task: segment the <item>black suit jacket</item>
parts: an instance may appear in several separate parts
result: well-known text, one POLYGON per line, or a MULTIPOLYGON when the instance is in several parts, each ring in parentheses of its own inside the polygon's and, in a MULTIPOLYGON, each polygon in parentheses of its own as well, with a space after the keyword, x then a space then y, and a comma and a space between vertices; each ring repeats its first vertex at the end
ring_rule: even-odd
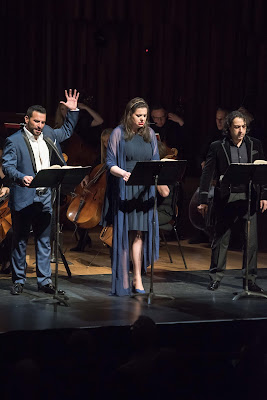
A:
MULTIPOLYGON (((218 183, 216 184, 214 200, 219 201, 227 202, 230 194, 230 186, 225 184, 220 184, 220 177, 224 174, 231 163, 230 140, 227 136, 221 140, 215 141, 210 145, 205 164, 200 181, 199 204, 208 204, 208 194, 212 180, 216 178, 218 183)), ((248 157, 248 162, 252 163, 256 160, 265 160, 261 143, 258 139, 250 137, 246 135, 244 138, 246 145, 248 157)), ((257 193, 259 199, 267 199, 267 186, 255 186, 253 189, 252 198, 255 199, 257 193)))

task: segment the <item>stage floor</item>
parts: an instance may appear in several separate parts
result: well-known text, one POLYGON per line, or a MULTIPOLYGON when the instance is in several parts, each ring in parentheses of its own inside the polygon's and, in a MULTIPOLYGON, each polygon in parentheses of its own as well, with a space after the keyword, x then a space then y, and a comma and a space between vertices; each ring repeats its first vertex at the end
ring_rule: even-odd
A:
MULTIPOLYGON (((111 276, 109 250, 103 246, 99 239, 99 227, 90 232, 93 244, 91 248, 82 253, 68 251, 71 247, 75 246, 75 239, 72 232, 64 230, 62 248, 69 265, 72 277, 68 277, 64 264, 59 263, 59 288, 65 290, 68 297, 67 305, 54 303, 53 296, 46 295, 37 291, 34 261, 34 246, 31 238, 28 248, 27 260, 28 264, 27 279, 23 293, 19 296, 12 296, 9 291, 11 284, 11 276, 0 275, 0 333, 22 330, 38 330, 68 328, 87 328, 111 326, 129 326, 141 315, 149 316, 158 324, 168 324, 181 323, 185 324, 216 321, 251 320, 267 319, 267 299, 250 297, 233 301, 234 293, 240 293, 242 289, 241 265, 242 255, 240 251, 229 251, 226 274, 219 289, 215 292, 207 291, 210 251, 209 244, 189 245, 187 240, 181 241, 188 269, 185 269, 177 243, 173 241, 168 242, 173 259, 171 265, 164 245, 160 249, 160 259, 155 263, 154 278, 154 296, 152 304, 148 305, 147 297, 117 297, 109 295, 111 276), (174 298, 161 298, 156 295, 166 295, 174 298)), ((257 283, 267 291, 267 284, 266 253, 259 253, 258 264, 259 269, 257 283)), ((143 279, 146 291, 149 292, 150 284, 150 267, 143 279)), ((54 262, 51 267, 54 271, 54 262)))

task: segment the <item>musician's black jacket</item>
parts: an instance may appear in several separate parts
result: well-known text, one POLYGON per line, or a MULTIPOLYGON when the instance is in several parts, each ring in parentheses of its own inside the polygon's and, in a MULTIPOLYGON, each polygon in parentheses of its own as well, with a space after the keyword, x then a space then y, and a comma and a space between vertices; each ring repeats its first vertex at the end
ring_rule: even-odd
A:
MULTIPOLYGON (((231 162, 230 141, 229 137, 226 136, 222 139, 214 142, 210 145, 205 164, 200 181, 199 204, 208 204, 208 194, 212 180, 216 177, 216 184, 214 197, 214 201, 223 205, 227 203, 231 190, 230 186, 225 184, 220 184, 220 177, 224 175, 231 162)), ((256 160, 265 160, 261 142, 257 139, 246 135, 243 140, 245 141, 248 155, 248 162, 252 163, 256 160)), ((252 190, 252 201, 261 200, 267 200, 267 186, 254 186, 252 190)))

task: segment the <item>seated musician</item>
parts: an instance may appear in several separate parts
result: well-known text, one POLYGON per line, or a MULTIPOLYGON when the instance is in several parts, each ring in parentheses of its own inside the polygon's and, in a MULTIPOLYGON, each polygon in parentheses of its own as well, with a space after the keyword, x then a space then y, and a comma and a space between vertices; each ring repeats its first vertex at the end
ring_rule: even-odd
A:
MULTIPOLYGON (((91 108, 90 104, 90 100, 84 92, 79 98, 78 108, 80 109, 79 118, 75 130, 74 135, 61 144, 62 151, 67 154, 69 165, 93 165, 99 151, 100 136, 101 130, 101 126, 103 123, 103 119, 100 114, 91 108)), ((55 128, 58 128, 62 126, 65 120, 67 112, 67 108, 63 104, 59 103, 56 111, 55 120, 55 128)))
POLYGON ((168 148, 174 148, 178 149, 179 155, 179 159, 186 159, 186 134, 184 124, 184 120, 179 116, 173 113, 169 113, 160 105, 156 105, 151 108, 151 117, 154 123, 153 130, 160 135, 161 142, 165 143, 168 148))
MULTIPOLYGON (((158 192, 157 199, 157 206, 158 214, 159 228, 165 225, 168 225, 171 220, 172 220, 174 211, 173 208, 173 194, 174 185, 168 185, 170 191, 168 197, 162 197, 158 192)), ((171 159, 176 159, 180 158, 179 155, 179 151, 175 148, 170 148, 163 142, 159 140, 158 143, 158 147, 160 159, 168 158, 171 159)), ((183 209, 184 211, 183 204, 183 187, 180 183, 179 190, 179 194, 177 200, 177 206, 179 207, 178 220, 179 218, 178 229, 178 235, 180 238, 183 236, 182 231, 182 227, 183 209)), ((170 234, 172 231, 170 229, 170 234)))

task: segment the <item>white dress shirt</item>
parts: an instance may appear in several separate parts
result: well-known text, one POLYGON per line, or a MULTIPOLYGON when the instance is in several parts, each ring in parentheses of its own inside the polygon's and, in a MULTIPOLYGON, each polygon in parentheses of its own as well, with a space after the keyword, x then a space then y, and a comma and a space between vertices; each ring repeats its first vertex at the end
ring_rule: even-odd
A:
MULTIPOLYGON (((42 169, 49 168, 50 166, 49 151, 46 143, 43 138, 43 133, 40 134, 36 139, 33 134, 26 129, 24 126, 24 130, 28 138, 34 155, 36 167, 37 172, 38 172, 42 169)), ((43 187, 39 187, 35 189, 46 189, 43 187)))
POLYGON ((42 169, 49 168, 50 166, 49 151, 46 143, 43 138, 43 133, 40 134, 37 139, 35 138, 33 134, 26 129, 24 126, 24 130, 28 138, 34 155, 36 166, 37 172, 38 172, 42 169))

